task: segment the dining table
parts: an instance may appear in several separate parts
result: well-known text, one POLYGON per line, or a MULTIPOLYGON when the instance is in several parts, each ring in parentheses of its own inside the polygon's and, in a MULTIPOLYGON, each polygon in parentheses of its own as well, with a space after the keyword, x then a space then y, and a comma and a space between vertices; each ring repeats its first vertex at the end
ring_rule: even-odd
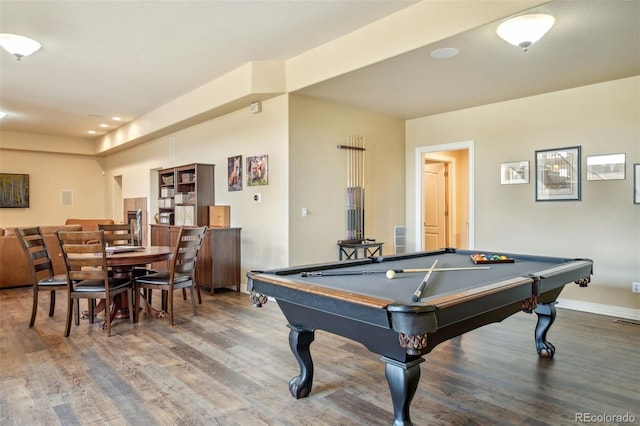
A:
MULTIPOLYGON (((152 263, 170 260, 173 254, 174 249, 169 246, 113 246, 107 248, 107 265, 113 273, 114 278, 134 279, 134 271, 136 267, 144 266, 152 263)), ((120 294, 110 306, 110 312, 111 318, 124 319, 129 318, 130 312, 128 312, 126 294, 120 294)), ((140 297, 140 306, 135 308, 143 310, 148 314, 160 318, 164 317, 167 313, 156 309, 149 303, 145 297, 140 297)), ((101 300, 94 311, 96 315, 105 308, 105 301, 101 300)))
POLYGON ((133 278, 133 271, 135 267, 157 262, 169 260, 172 256, 173 252, 173 248, 169 246, 115 246, 106 248, 107 254, 107 265, 113 272, 115 278, 133 278))

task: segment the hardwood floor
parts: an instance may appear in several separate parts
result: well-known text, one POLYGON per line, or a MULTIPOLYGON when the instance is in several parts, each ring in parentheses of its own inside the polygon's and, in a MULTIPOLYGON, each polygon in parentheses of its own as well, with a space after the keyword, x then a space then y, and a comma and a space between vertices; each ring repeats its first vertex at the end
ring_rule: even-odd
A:
MULTIPOLYGON (((31 289, 0 290, 0 425, 390 425, 393 419, 391 401, 380 357, 346 339, 319 331, 311 347, 316 371, 311 396, 297 401, 289 394, 288 381, 300 371, 289 349, 286 322, 274 301, 259 309, 252 307, 246 294, 223 292, 203 296, 198 318, 191 315, 189 301, 176 300, 176 327, 169 327, 167 320, 141 315, 141 322, 133 326, 125 320, 115 321, 110 339, 98 324, 82 320, 79 327, 72 326, 70 338, 63 337, 66 300, 61 293, 54 318, 47 317, 48 296, 42 294, 35 328, 28 328, 31 305, 31 289)), ((633 416, 636 425, 640 420, 640 327, 606 317, 560 309, 547 338, 558 348, 554 360, 538 359, 533 340, 535 316, 520 313, 499 324, 493 324, 439 345, 421 365, 421 380, 410 411, 414 425, 512 425, 576 424, 576 414, 633 416)), ((601 423, 624 423, 612 417, 601 423)))

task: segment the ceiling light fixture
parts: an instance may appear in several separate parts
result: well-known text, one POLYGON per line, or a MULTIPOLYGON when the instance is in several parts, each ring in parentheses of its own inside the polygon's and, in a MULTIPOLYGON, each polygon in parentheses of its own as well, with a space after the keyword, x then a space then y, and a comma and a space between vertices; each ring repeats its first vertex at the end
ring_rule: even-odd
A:
POLYGON ((6 113, 2 111, 0 111, 0 119, 1 119, 6 116, 6 113))
POLYGON ((450 47, 446 47, 444 48, 440 48, 435 50, 430 53, 430 56, 436 59, 447 59, 458 55, 459 54, 459 50, 455 48, 450 47))
POLYGON ((553 16, 545 14, 532 14, 530 15, 524 15, 513 18, 500 24, 497 29, 497 34, 503 39, 513 45, 520 47, 523 51, 527 51, 530 46, 537 41, 554 25, 555 19, 553 16))
POLYGON ((3 33, 5 34, 0 34, 0 45, 8 52, 16 56, 19 60, 23 57, 30 55, 41 48, 41 44, 38 42, 30 38, 18 35, 3 33))

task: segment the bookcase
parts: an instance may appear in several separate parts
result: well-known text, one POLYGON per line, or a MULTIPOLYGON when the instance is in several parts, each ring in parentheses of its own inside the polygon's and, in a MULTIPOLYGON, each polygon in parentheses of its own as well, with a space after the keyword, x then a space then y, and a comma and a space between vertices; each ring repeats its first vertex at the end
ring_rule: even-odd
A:
POLYGON ((195 163, 172 168, 163 169, 158 172, 159 176, 158 182, 159 186, 158 213, 159 223, 166 225, 189 226, 208 226, 209 216, 209 206, 215 204, 214 179, 214 164, 207 164, 195 163))

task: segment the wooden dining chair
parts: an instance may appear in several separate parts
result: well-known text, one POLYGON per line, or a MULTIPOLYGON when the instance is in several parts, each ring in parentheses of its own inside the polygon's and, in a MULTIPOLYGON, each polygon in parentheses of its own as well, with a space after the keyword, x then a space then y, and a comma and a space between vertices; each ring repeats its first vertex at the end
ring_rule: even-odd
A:
MULTIPOLYGON (((133 229, 131 224, 117 224, 97 223, 98 230, 104 230, 105 243, 107 247, 134 245, 133 229)), ((150 272, 145 269, 141 269, 140 272, 136 272, 136 268, 134 268, 134 274, 143 275, 150 272)), ((95 308, 95 300, 89 300, 90 305, 89 311, 95 308)))
MULTIPOLYGON (((110 277, 108 272, 106 246, 104 231, 56 231, 66 266, 68 303, 65 333, 65 337, 69 337, 73 310, 76 310, 76 325, 79 325, 79 299, 102 299, 106 300, 105 311, 107 335, 111 336, 111 323, 112 317, 109 307, 113 301, 114 296, 125 293, 128 298, 129 312, 134 312, 133 305, 133 281, 126 279, 110 277)), ((92 303, 89 303, 90 309, 89 317, 92 323, 94 318, 92 303)), ((130 315, 130 322, 134 323, 134 315, 130 315)))
POLYGON ((98 224, 98 229, 104 231, 105 243, 109 246, 130 245, 134 245, 134 238, 133 229, 131 224, 98 224))
POLYGON ((174 326, 174 314, 173 310, 174 300, 174 290, 189 288, 192 307, 193 315, 197 316, 195 289, 197 285, 195 277, 196 262, 207 227, 205 226, 196 228, 181 228, 177 240, 170 263, 170 267, 169 271, 159 272, 138 277, 134 279, 136 306, 139 306, 140 289, 147 289, 152 290, 156 289, 166 292, 167 300, 166 312, 168 313, 170 325, 174 326))
POLYGON ((31 320, 30 318, 29 327, 33 327, 36 319, 39 295, 40 291, 46 291, 50 292, 49 312, 49 317, 53 316, 55 311, 56 291, 67 289, 67 279, 66 275, 55 275, 51 257, 42 233, 39 227, 16 228, 16 236, 24 252, 28 262, 32 278, 33 298, 31 320))
MULTIPOLYGON (((133 224, 99 224, 98 229, 104 231, 106 246, 117 246, 128 245, 130 246, 137 245, 133 224)), ((149 265, 144 266, 137 266, 133 268, 133 274, 137 276, 154 273, 157 272, 149 265)))

